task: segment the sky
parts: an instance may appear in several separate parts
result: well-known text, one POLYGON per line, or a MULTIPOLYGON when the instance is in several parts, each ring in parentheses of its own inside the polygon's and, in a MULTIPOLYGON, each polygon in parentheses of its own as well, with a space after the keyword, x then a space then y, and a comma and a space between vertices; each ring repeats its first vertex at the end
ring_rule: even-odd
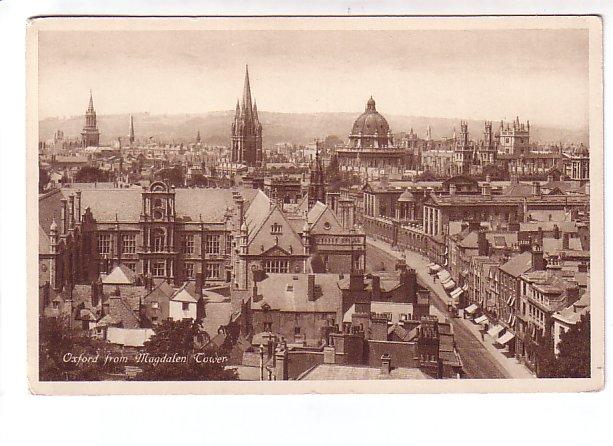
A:
POLYGON ((93 91, 95 107, 98 115, 147 112, 154 114, 200 113, 233 109, 242 92, 245 64, 249 65, 252 93, 260 110, 275 112, 362 112, 370 95, 374 97, 381 114, 495 120, 512 119, 517 115, 538 125, 574 129, 587 128, 588 117, 588 31, 567 30, 380 31, 40 31, 39 39, 39 118, 83 115, 87 106, 89 89, 93 91))

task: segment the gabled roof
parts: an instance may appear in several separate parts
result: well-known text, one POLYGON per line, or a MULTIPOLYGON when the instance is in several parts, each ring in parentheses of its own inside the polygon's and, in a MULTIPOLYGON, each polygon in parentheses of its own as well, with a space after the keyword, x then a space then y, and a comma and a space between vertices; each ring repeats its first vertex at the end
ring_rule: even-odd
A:
POLYGON ((251 241, 262 225, 266 220, 268 216, 272 211, 270 199, 259 189, 245 213, 245 222, 247 226, 248 236, 248 240, 251 241))
POLYGON ((188 282, 181 287, 175 292, 171 298, 172 301, 194 303, 198 303, 199 298, 196 292, 195 284, 191 282, 188 282))
POLYGON ((516 255, 500 267, 501 270, 510 275, 514 277, 518 277, 523 274, 529 271, 532 267, 532 253, 527 251, 516 255))
POLYGON ((133 285, 137 278, 137 274, 125 265, 121 264, 114 268, 110 273, 102 278, 102 283, 105 285, 133 285))
POLYGON ((309 211, 307 215, 307 219, 310 224, 314 225, 325 211, 327 207, 324 203, 317 201, 309 211))

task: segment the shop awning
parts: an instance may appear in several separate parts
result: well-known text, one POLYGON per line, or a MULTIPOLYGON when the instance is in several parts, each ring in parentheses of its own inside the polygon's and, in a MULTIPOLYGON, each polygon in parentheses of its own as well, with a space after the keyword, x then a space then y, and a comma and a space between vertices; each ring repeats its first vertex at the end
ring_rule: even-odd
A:
POLYGON ((448 271, 444 269, 442 269, 437 273, 437 277, 442 281, 446 281, 449 277, 450 279, 450 275, 448 271))
POLYGON ((456 285, 454 281, 450 279, 450 280, 447 281, 443 283, 443 288, 448 291, 448 290, 453 289, 456 285))
POLYGON ((476 318, 475 318, 474 322, 478 324, 484 324, 489 322, 489 321, 487 317, 488 316, 482 315, 476 318))
POLYGON ((465 313, 469 314, 473 314, 478 308, 478 306, 474 304, 472 304, 464 309, 465 313))
POLYGON ((500 337, 496 342, 497 343, 500 345, 504 346, 505 345, 512 340, 515 336, 514 334, 508 331, 500 337))
POLYGON ((451 290, 450 296, 455 298, 456 297, 457 297, 463 293, 463 290, 460 288, 455 288, 452 292, 451 290))
POLYGON ((440 265, 436 264, 433 263, 433 264, 428 265, 429 271, 432 274, 437 272, 440 271, 441 267, 440 265))
POLYGON ((504 327, 500 325, 497 324, 489 328, 488 332, 487 330, 488 335, 492 336, 493 337, 498 337, 500 333, 504 330, 504 327))
POLYGON ((461 288, 465 291, 468 291, 468 283, 467 283, 461 288))

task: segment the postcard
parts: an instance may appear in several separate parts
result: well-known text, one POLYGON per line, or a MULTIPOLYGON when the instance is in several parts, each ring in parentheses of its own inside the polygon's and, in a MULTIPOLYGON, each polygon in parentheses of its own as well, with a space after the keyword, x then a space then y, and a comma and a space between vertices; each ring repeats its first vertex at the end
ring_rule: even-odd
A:
POLYGON ((484 17, 288 17, 180 18, 61 17, 34 18, 28 22, 28 195, 28 367, 31 393, 48 395, 91 394, 570 392, 600 390, 604 384, 603 128, 602 21, 596 16, 484 17))

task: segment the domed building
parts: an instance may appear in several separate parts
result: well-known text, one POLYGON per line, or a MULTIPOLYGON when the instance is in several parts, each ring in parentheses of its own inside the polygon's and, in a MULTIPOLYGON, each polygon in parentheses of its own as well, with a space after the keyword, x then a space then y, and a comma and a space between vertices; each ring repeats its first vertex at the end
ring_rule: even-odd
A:
POLYGON ((337 151, 337 156, 341 170, 357 172, 365 176, 372 174, 378 175, 384 173, 396 173, 402 170, 406 164, 406 157, 413 154, 395 145, 393 136, 388 123, 384 116, 377 111, 375 100, 371 97, 367 102, 365 110, 355 121, 350 132, 348 145, 344 148, 337 151))
POLYGON ((371 96, 367 103, 365 112, 357 118, 353 125, 351 133, 349 136, 350 141, 349 146, 353 148, 385 148, 393 146, 393 137, 386 119, 377 111, 374 99, 371 96))

